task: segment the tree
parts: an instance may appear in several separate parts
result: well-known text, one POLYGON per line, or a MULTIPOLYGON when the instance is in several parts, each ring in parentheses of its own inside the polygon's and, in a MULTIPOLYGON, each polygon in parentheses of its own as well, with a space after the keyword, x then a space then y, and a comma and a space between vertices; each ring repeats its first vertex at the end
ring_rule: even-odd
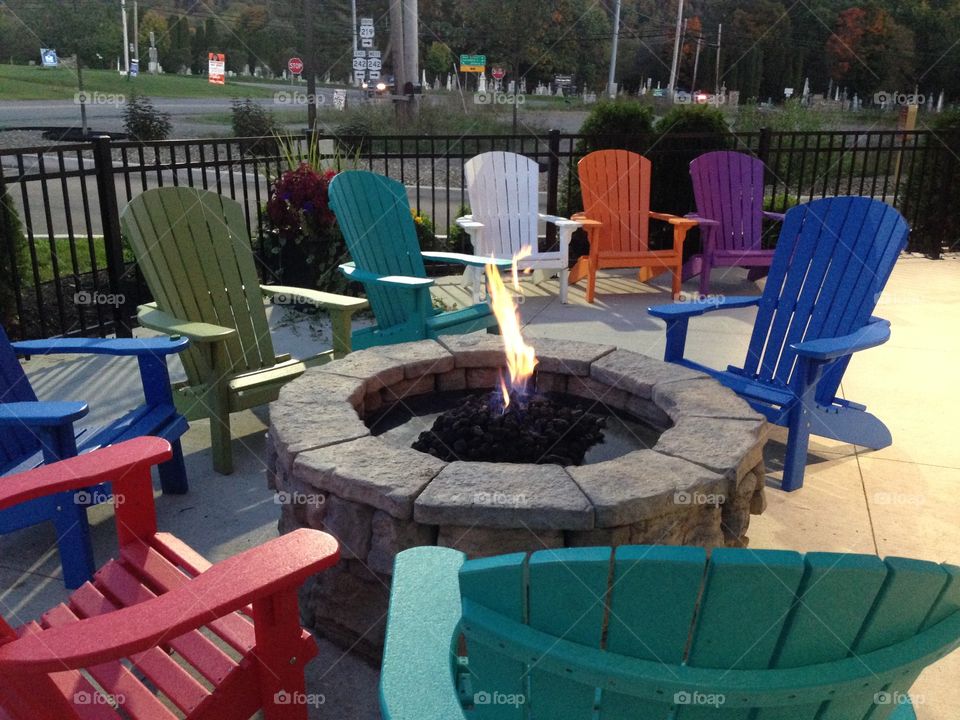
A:
POLYGON ((863 97, 882 89, 912 90, 914 51, 914 40, 911 32, 896 22, 888 12, 880 8, 851 7, 839 14, 834 32, 827 41, 825 48, 832 78, 837 82, 845 84, 863 97))
POLYGON ((434 41, 429 47, 425 55, 424 66, 427 71, 434 76, 442 76, 450 72, 454 64, 454 56, 448 45, 440 42, 434 41))

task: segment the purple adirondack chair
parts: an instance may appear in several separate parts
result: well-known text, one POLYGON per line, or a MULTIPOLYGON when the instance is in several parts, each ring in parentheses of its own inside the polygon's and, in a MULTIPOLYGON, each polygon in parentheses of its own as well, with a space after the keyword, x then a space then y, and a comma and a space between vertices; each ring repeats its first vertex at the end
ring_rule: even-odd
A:
POLYGON ((700 294, 708 294, 711 269, 715 267, 741 266, 750 268, 750 280, 766 275, 772 260, 774 250, 761 248, 762 222, 764 218, 783 220, 783 214, 763 211, 764 189, 764 163, 756 157, 732 151, 715 151, 701 155, 690 162, 690 171, 698 213, 687 215, 698 220, 702 239, 702 253, 694 256, 687 262, 684 274, 685 278, 700 273, 700 294))

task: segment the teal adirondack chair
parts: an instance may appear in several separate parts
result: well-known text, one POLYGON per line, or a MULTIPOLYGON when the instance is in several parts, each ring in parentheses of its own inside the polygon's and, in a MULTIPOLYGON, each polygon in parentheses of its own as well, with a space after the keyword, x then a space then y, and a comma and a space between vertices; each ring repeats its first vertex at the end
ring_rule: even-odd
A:
POLYGON ((622 546, 615 548, 577 548, 513 554, 469 561, 457 550, 433 547, 414 548, 397 555, 380 687, 384 720, 459 720, 463 718, 521 720, 916 720, 907 692, 922 670, 960 645, 960 567, 908 559, 859 555, 720 548, 710 553, 698 547, 622 546))
POLYGON ((374 327, 355 330, 352 335, 352 348, 357 349, 437 337, 442 334, 468 333, 496 326, 496 321, 487 303, 478 303, 460 310, 441 312, 433 308, 430 291, 434 281, 426 276, 424 260, 458 264, 482 269, 488 262, 504 268, 511 265, 510 259, 492 259, 457 253, 421 251, 405 188, 400 182, 368 171, 344 171, 335 176, 329 187, 330 205, 336 216, 353 261, 339 266, 347 276, 363 284, 377 323, 374 327))
POLYGON ((349 353, 351 314, 368 306, 364 299, 340 296, 312 289, 260 284, 241 204, 211 191, 187 187, 168 187, 149 190, 135 197, 122 212, 121 225, 155 301, 138 307, 138 321, 144 327, 189 338, 193 343, 181 356, 188 381, 174 386, 174 402, 188 420, 210 418, 214 470, 225 475, 233 471, 229 414, 275 401, 282 385, 300 376, 309 367, 349 353), (303 359, 275 353, 264 307, 264 295, 290 297, 328 310, 333 327, 333 349, 303 359))
POLYGON ((875 449, 889 446, 893 438, 881 420, 866 411, 865 406, 837 396, 841 380, 853 353, 883 344, 890 336, 889 322, 871 315, 899 255, 906 245, 909 229, 905 219, 891 206, 865 197, 831 197, 792 207, 786 214, 762 296, 724 297, 652 307, 647 312, 666 321, 665 360, 704 372, 735 391, 772 422, 789 429, 781 489, 792 492, 802 486, 810 434, 875 449), (715 310, 759 307, 743 367, 716 370, 683 357, 689 319, 715 310))

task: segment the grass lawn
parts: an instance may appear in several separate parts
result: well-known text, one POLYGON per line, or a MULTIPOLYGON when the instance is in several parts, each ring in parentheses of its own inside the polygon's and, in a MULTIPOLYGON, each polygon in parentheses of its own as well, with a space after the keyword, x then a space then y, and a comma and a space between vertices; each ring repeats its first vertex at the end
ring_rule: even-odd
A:
MULTIPOLYGON (((155 98, 162 97, 232 97, 237 96, 272 97, 275 91, 267 87, 231 85, 229 79, 224 86, 209 84, 204 76, 144 75, 129 80, 115 71, 83 69, 85 91, 128 96, 135 92, 155 98)), ((47 68, 12 65, 0 65, 0 100, 72 100, 77 90, 76 74, 73 70, 64 68, 47 68)))
MULTIPOLYGON (((49 238, 37 236, 34 241, 40 278, 40 283, 54 280, 53 255, 49 238)), ((55 240, 59 273, 61 277, 70 277, 74 271, 69 239, 58 235, 55 240)), ((75 242, 77 261, 77 272, 81 274, 92 271, 93 267, 90 250, 90 243, 86 237, 76 237, 75 242)), ((21 266, 21 280, 24 285, 31 286, 35 284, 33 273, 31 269, 31 257, 29 248, 24 246, 21 266)), ((93 236, 94 257, 98 271, 106 269, 106 251, 102 236, 93 236)), ((133 253, 125 246, 123 255, 128 262, 133 260, 133 253)))

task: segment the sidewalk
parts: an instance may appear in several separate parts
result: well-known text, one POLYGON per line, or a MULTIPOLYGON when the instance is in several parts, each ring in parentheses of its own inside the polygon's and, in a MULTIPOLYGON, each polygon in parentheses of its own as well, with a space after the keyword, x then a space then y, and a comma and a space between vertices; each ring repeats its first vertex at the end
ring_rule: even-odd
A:
MULTIPOLYGON (((907 255, 900 259, 875 314, 892 321, 892 340, 853 359, 842 387, 844 396, 865 404, 890 426, 895 443, 884 451, 870 452, 812 437, 804 488, 788 496, 776 489, 781 473, 785 434, 775 427, 766 451, 769 490, 767 512, 751 519, 750 547, 894 555, 960 564, 960 444, 955 437, 960 423, 960 388, 954 376, 960 354, 960 256, 934 261, 907 255)), ((191 493, 177 497, 158 496, 159 528, 176 534, 214 562, 275 537, 279 509, 265 483, 263 459, 267 409, 233 415, 235 471, 229 478, 212 473, 207 420, 193 423, 184 440, 191 493)), ((646 306, 670 301, 664 285, 639 285, 632 274, 606 276, 599 282, 596 305, 585 304, 583 284, 571 289, 569 306, 558 303, 555 280, 538 287, 527 284, 522 309, 528 339, 547 337, 608 343, 660 358, 663 351, 663 325, 646 314, 646 306)), ((14 626, 34 617, 65 596, 51 527, 37 527, 0 538, 0 611, 14 626)), ((90 403, 92 423, 138 402, 139 386, 135 364, 116 359, 65 357, 32 359, 25 367, 41 399, 84 399, 90 403)), ((324 704, 312 709, 313 717, 343 720, 377 718, 376 671, 324 641, 320 657, 309 666, 308 690, 325 696, 324 704)), ((718 368, 743 361, 754 311, 749 308, 692 320, 686 356, 718 368)), ((913 688, 918 720, 954 720, 960 701, 960 652, 924 672, 913 688)), ((276 351, 298 353, 330 345, 318 321, 292 323, 282 309, 270 308, 276 351)), ((98 563, 116 551, 111 507, 97 505, 90 514, 98 563)), ((726 279, 717 271, 714 291, 727 295, 758 294, 759 289, 733 270, 726 279)), ((468 294, 450 279, 437 288, 447 305, 468 303, 468 294)), ((686 292, 695 293, 695 281, 686 284, 686 292)))

